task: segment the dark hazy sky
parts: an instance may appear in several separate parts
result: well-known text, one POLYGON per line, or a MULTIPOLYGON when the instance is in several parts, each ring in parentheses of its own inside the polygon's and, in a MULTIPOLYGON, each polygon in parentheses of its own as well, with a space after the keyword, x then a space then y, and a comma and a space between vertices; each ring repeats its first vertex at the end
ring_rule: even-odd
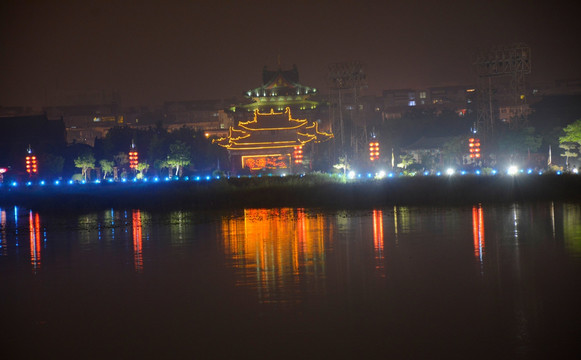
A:
POLYGON ((2 1, 0 8, 0 105, 40 105, 60 94, 88 91, 119 91, 123 105, 157 103, 169 100, 208 99, 238 96, 246 90, 260 85, 262 66, 276 67, 278 53, 284 67, 298 66, 301 82, 325 91, 327 67, 330 63, 353 60, 365 63, 369 86, 367 94, 380 94, 382 89, 475 83, 472 63, 477 49, 525 41, 532 49, 533 79, 579 78, 581 19, 574 2, 568 1, 427 0, 387 1, 226 1, 222 0, 206 1, 2 1))

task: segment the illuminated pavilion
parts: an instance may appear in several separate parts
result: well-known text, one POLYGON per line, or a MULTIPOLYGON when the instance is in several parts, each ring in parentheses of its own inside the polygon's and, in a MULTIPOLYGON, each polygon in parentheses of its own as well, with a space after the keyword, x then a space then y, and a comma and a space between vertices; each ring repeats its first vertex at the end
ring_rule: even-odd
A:
POLYGON ((256 110, 263 112, 267 112, 273 109, 276 111, 284 111, 285 107, 289 107, 295 112, 313 110, 317 108, 319 103, 309 98, 317 93, 317 89, 312 87, 303 85, 299 83, 299 73, 295 64, 291 70, 282 70, 279 63, 278 69, 274 71, 269 70, 266 66, 263 68, 262 81, 262 85, 256 88, 247 91, 244 96, 253 101, 248 104, 237 106, 234 111, 243 110, 247 112, 252 112, 256 110))
POLYGON ((307 161, 303 157, 303 149, 305 145, 326 141, 334 136, 330 133, 319 131, 317 122, 310 122, 305 119, 293 119, 291 115, 291 109, 287 106, 283 112, 276 112, 272 109, 268 112, 261 112, 255 108, 253 119, 248 121, 239 121, 237 126, 230 127, 228 136, 213 140, 219 145, 227 149, 232 160, 233 170, 247 169, 251 171, 270 170, 281 170, 292 172, 303 169, 307 161))

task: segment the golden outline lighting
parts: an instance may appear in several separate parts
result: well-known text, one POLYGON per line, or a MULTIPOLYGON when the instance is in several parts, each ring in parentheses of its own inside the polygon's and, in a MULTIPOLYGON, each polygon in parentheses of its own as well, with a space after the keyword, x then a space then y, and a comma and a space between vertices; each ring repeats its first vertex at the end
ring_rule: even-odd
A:
POLYGON ((292 118, 290 107, 287 107, 284 112, 275 112, 272 108, 270 112, 264 113, 255 110, 253 120, 238 123, 239 128, 230 127, 228 136, 213 140, 213 142, 231 151, 238 150, 253 150, 283 148, 293 149, 297 146, 302 146, 307 143, 312 141, 319 142, 327 140, 333 137, 333 134, 323 132, 318 130, 318 125, 314 122, 310 125, 306 119, 296 119, 292 118), (285 137, 285 139, 280 139, 280 137, 285 137))

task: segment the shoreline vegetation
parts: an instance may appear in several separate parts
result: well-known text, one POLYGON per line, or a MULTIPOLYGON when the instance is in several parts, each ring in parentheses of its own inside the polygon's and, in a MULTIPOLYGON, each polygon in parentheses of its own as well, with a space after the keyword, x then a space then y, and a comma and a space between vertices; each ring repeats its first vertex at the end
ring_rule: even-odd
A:
POLYGON ((298 208, 367 209, 398 205, 430 206, 463 205, 544 201, 555 201, 572 202, 581 201, 581 176, 548 174, 540 176, 457 176, 399 177, 376 180, 361 180, 351 181, 319 174, 301 176, 237 178, 204 181, 178 180, 156 183, 110 183, 75 185, 16 187, 3 186, 0 190, 0 207, 17 206, 46 211, 93 211, 113 208, 138 209, 156 211, 187 209, 198 210, 293 207, 298 208))

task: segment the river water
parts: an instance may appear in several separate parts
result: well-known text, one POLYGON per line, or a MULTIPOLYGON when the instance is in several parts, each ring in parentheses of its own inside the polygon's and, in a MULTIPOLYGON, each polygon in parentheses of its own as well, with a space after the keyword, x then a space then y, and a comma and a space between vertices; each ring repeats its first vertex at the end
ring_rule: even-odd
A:
POLYGON ((274 359, 287 358, 388 359, 476 358, 489 359, 573 358, 581 352, 581 204, 537 203, 458 207, 397 207, 360 211, 336 211, 309 209, 250 209, 227 212, 178 211, 163 213, 116 209, 86 214, 55 214, 14 207, 0 209, 0 340, 3 358, 191 358, 274 359))

